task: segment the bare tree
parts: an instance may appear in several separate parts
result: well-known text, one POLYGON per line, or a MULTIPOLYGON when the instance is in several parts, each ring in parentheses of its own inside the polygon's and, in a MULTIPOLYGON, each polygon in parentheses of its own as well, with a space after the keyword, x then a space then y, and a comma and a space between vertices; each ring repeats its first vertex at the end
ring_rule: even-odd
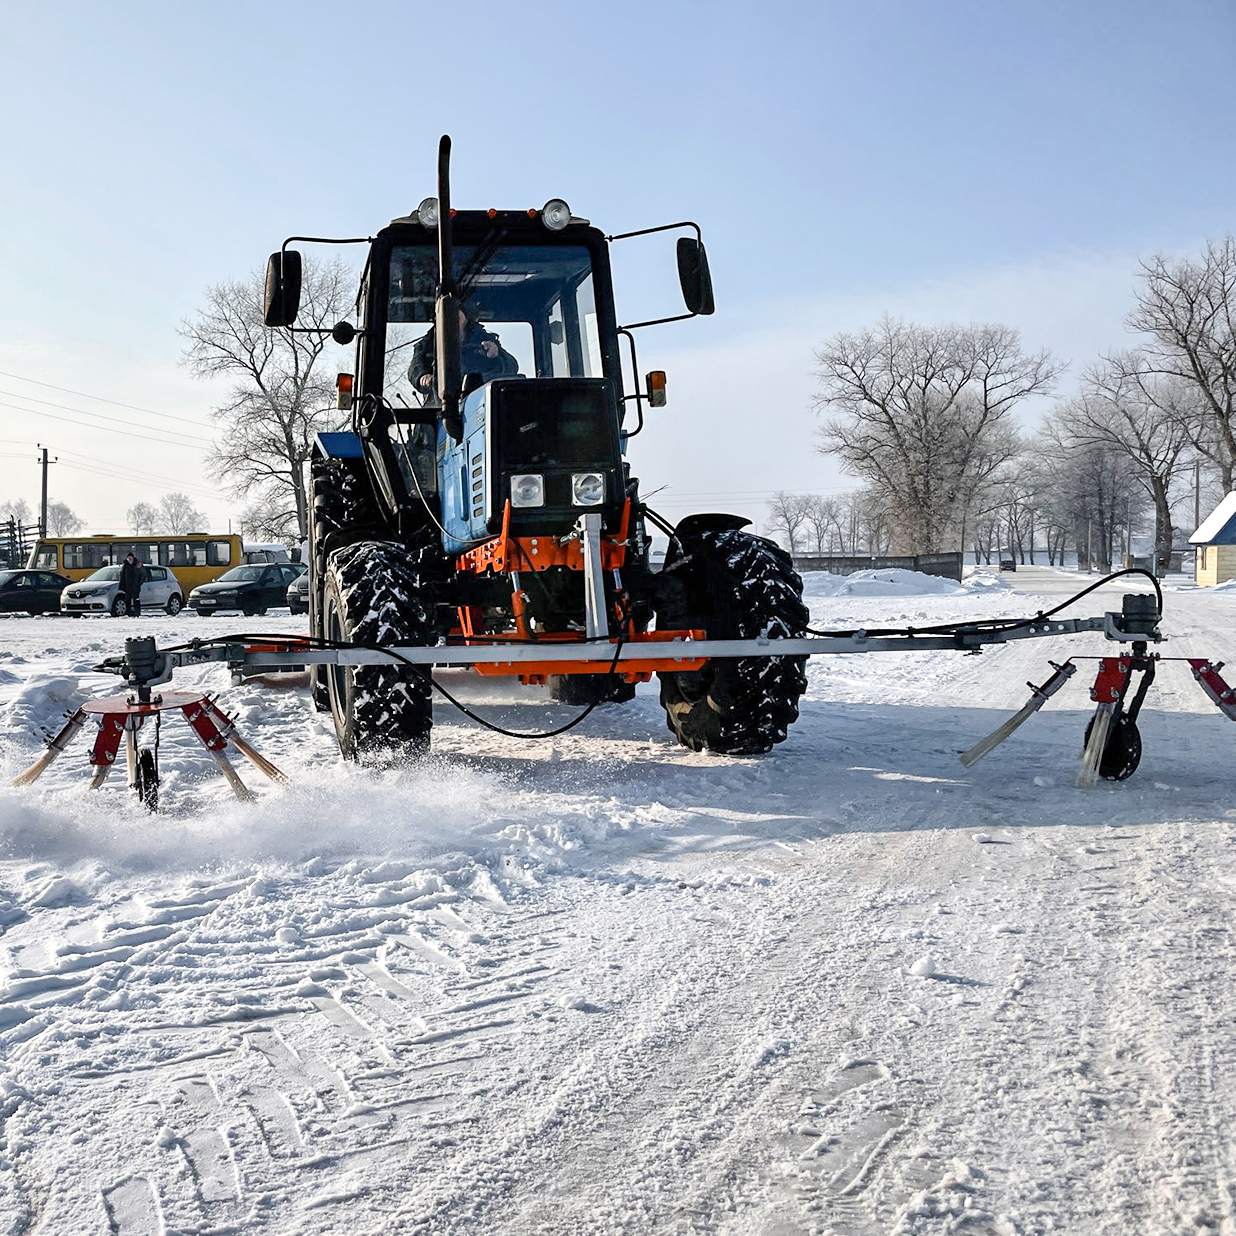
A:
POLYGON ((138 502, 126 511, 126 520, 130 531, 135 535, 149 534, 154 532, 159 518, 159 511, 155 506, 144 502, 138 502))
POLYGON ((47 534, 54 536, 69 536, 78 532, 84 527, 84 521, 75 514, 64 502, 48 502, 47 511, 47 534))
POLYGON ((1209 242, 1200 258, 1172 262, 1159 254, 1141 265, 1141 284, 1128 325, 1150 337, 1139 359, 1139 368, 1159 377, 1190 383, 1200 395, 1200 415, 1193 423, 1192 445, 1218 469, 1225 492, 1232 489, 1236 449, 1236 242, 1230 234, 1220 242, 1209 242))
POLYGON ((974 497, 1020 448, 1012 414, 1027 397, 1049 393, 1059 370, 1046 352, 1023 355, 1017 331, 999 325, 926 327, 886 319, 876 328, 857 335, 839 334, 817 353, 821 386, 815 407, 834 414, 821 433, 821 451, 835 454, 883 500, 900 539, 912 553, 939 550, 950 537, 964 534, 964 523, 974 497))
POLYGON ((1129 467, 1125 454, 1103 442, 1077 443, 1070 436, 1070 410, 1066 407, 1046 419, 1041 444, 1046 466, 1051 468, 1052 486, 1045 498, 1045 517, 1049 527, 1065 529, 1065 538, 1075 545, 1079 566, 1085 570, 1110 571, 1118 547, 1145 500, 1145 493, 1129 467))
POLYGON ((31 511, 28 502, 22 498, 0 500, 0 520, 7 520, 11 519, 19 523, 25 524, 31 521, 31 511))
POLYGON ((277 496, 268 496, 249 505, 242 513, 240 520, 240 529, 243 536, 256 540, 295 541, 297 532, 295 513, 281 506, 277 496))
POLYGON ((181 534, 205 530, 206 516, 194 506, 191 500, 184 493, 174 492, 165 495, 160 501, 157 513, 157 521, 160 531, 172 534, 181 534))
POLYGON ((1130 356, 1116 356, 1087 371, 1084 394, 1064 408, 1058 424, 1070 443, 1082 446, 1095 445, 1111 449, 1131 464, 1136 478, 1151 501, 1155 514, 1155 561, 1160 574, 1169 568, 1174 532, 1170 489, 1173 480, 1185 465, 1184 456, 1191 440, 1190 425, 1194 420, 1199 398, 1196 385, 1181 378, 1156 378, 1130 356))
POLYGON ((856 530, 854 549, 855 553, 860 546, 873 556, 880 556, 888 554, 892 545, 893 527, 891 516, 881 496, 869 488, 864 488, 855 492, 851 499, 856 530))
POLYGON ((215 411, 223 432, 210 457, 211 471, 237 498, 246 498, 267 510, 274 504, 303 540, 309 529, 303 474, 317 431, 337 427, 334 385, 317 372, 317 364, 329 339, 329 331, 351 300, 348 288, 351 278, 343 264, 305 262, 299 324, 320 333, 298 333, 262 325, 263 275, 256 273, 247 280, 216 285, 208 290, 204 308, 180 329, 188 344, 184 360, 195 375, 204 378, 230 377, 235 383, 229 400, 215 411))
POLYGON ((834 552, 845 546, 842 527, 843 506, 837 498, 818 495, 806 496, 804 507, 804 521, 811 533, 816 553, 821 555, 834 552))
POLYGON ((778 491, 769 503, 769 518, 767 522, 768 529, 775 533, 780 532, 785 534, 790 552, 796 552, 799 533, 807 522, 810 499, 804 496, 778 491))

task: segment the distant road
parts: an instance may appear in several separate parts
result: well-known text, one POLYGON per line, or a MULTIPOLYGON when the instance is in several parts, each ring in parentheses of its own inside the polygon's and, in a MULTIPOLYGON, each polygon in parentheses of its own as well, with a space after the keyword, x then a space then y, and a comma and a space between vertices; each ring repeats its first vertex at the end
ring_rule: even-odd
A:
MULTIPOLYGON (((1018 592, 1042 595, 1067 595, 1077 591, 1101 577, 1097 574, 1090 574, 1039 566, 1019 566, 1015 572, 1002 572, 1000 576, 1018 592)), ((1099 592, 1103 595, 1110 594, 1116 595, 1128 591, 1148 591, 1152 587, 1148 579, 1136 576, 1127 576, 1113 581, 1099 592)), ((1172 576, 1169 582, 1185 582, 1185 576, 1172 576)))

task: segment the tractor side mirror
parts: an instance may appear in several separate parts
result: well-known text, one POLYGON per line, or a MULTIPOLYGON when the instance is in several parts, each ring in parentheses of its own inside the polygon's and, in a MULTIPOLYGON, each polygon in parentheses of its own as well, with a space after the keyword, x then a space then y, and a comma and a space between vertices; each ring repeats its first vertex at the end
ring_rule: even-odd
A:
POLYGON ((302 261, 300 252, 295 250, 281 250, 270 255, 267 266, 264 296, 264 323, 268 328, 290 327, 295 322, 299 308, 302 279, 302 261))
POLYGON ((692 237, 680 237, 677 241, 677 261, 680 284, 685 304, 690 314, 711 315, 715 310, 714 297, 706 251, 702 242, 692 237))

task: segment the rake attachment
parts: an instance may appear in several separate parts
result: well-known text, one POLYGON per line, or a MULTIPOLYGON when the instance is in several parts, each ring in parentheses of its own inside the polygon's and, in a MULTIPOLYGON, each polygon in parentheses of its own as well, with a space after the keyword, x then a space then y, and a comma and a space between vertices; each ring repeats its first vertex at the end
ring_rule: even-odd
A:
POLYGON ((1236 690, 1219 674, 1224 664, 1201 658, 1176 658, 1147 653, 1145 643, 1134 641, 1131 653, 1108 658, 1071 658, 1060 666, 1052 661, 1053 675, 1038 687, 1030 683, 1032 695, 1025 705, 993 732, 960 755, 963 766, 972 766, 1005 740, 1046 703, 1076 671, 1074 660, 1098 660, 1099 667, 1090 695, 1096 709, 1086 728, 1077 785, 1086 789, 1101 780, 1121 781, 1131 776, 1141 762, 1142 744, 1137 719, 1160 662, 1184 661, 1208 698, 1231 720, 1236 721, 1236 690), (1130 698, 1133 674, 1142 675, 1130 698))
POLYGON ((45 752, 33 764, 13 779, 14 786, 31 786, 64 751, 89 718, 97 718, 98 728, 89 758, 93 771, 89 789, 98 789, 104 784, 118 758, 121 739, 125 740, 129 784, 149 811, 158 810, 158 732, 163 712, 179 710, 194 733, 210 753, 238 799, 249 800, 254 796, 242 781, 227 755, 228 743, 272 781, 286 781, 285 775, 238 734, 232 721, 206 694, 172 691, 152 696, 147 687, 145 701, 134 695, 116 695, 93 700, 80 706, 51 740, 45 752), (138 750, 137 733, 150 718, 155 718, 156 744, 138 750))

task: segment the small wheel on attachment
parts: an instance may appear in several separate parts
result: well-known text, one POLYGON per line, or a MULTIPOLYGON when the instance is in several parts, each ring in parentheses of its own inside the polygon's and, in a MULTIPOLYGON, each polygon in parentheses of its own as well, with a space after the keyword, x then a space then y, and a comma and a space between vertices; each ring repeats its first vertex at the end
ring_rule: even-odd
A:
MULTIPOLYGON (((1137 724, 1122 712, 1112 724, 1099 765, 1099 774, 1104 780, 1119 781, 1127 779, 1137 770, 1142 754, 1142 744, 1137 724)), ((1087 747, 1094 722, 1092 718, 1087 726, 1083 743, 1083 750, 1087 747)))
POLYGON ((138 754, 134 787, 140 802, 151 814, 158 811, 158 787, 159 781, 157 764, 153 750, 145 747, 138 754))

